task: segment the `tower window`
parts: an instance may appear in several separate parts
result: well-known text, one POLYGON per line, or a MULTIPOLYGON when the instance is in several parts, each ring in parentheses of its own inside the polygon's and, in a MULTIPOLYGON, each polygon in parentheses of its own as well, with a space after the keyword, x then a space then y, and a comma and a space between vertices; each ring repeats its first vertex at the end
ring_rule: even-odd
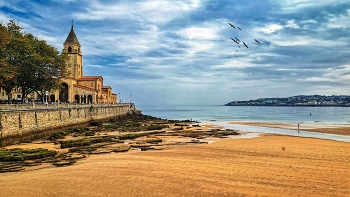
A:
POLYGON ((72 52, 72 49, 69 45, 68 50, 68 52, 72 52))

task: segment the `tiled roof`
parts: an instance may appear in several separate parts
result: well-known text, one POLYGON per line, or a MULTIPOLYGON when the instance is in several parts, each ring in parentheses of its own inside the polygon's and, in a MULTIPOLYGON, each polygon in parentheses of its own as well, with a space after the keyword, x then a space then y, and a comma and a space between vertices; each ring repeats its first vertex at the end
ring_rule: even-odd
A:
POLYGON ((67 43, 79 44, 80 45, 76 35, 73 28, 73 24, 72 27, 70 31, 68 36, 67 37, 65 43, 64 41, 65 45, 67 43))
POLYGON ((97 91, 93 88, 92 88, 84 86, 77 84, 73 84, 74 87, 77 87, 83 89, 93 91, 97 91))
POLYGON ((92 80, 103 79, 102 76, 84 76, 78 79, 78 80, 82 81, 87 80, 92 80))

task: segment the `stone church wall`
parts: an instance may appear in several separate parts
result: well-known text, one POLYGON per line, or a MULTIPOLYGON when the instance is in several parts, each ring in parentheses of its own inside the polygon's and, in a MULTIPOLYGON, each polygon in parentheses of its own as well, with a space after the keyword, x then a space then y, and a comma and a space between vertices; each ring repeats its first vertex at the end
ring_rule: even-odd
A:
POLYGON ((0 146, 3 146, 15 143, 23 139, 36 135, 44 134, 50 131, 54 132, 64 128, 88 123, 91 121, 100 121, 122 115, 124 115, 131 111, 137 112, 138 111, 133 104, 129 105, 91 106, 68 108, 58 108, 36 109, 22 110, 4 111, 0 111, 0 146))

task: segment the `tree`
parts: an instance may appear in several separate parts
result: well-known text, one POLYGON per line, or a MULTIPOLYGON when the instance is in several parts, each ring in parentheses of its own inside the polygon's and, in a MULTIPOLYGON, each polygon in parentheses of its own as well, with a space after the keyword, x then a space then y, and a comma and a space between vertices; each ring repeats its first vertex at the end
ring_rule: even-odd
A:
POLYGON ((22 104, 29 94, 34 91, 38 93, 42 97, 45 91, 49 91, 53 89, 58 89, 61 79, 68 76, 67 61, 69 57, 65 54, 60 54, 58 50, 52 46, 47 44, 45 40, 41 40, 29 33, 23 33, 21 28, 15 21, 10 21, 7 25, 6 30, 2 26, 0 33, 5 35, 9 35, 9 41, 7 42, 0 40, 0 46, 4 46, 0 58, 2 61, 0 68, 1 73, 0 84, 10 96, 13 88, 18 87, 21 89, 22 99, 22 104))
POLYGON ((68 61, 68 54, 59 54, 59 51, 53 47, 49 45, 44 41, 37 41, 35 49, 34 49, 38 55, 35 61, 37 66, 35 76, 36 74, 36 82, 34 82, 33 88, 43 99, 43 96, 46 91, 54 90, 58 89, 61 82, 61 79, 67 77, 69 73, 68 72, 67 66, 66 62, 68 61))
POLYGON ((5 26, 2 24, 0 24, 0 87, 3 87, 3 83, 6 81, 8 74, 8 70, 7 66, 8 66, 6 59, 6 47, 10 41, 10 35, 8 31, 7 30, 6 26, 5 26))
POLYGON ((16 80, 15 80, 17 73, 17 69, 18 65, 17 63, 19 59, 21 47, 21 43, 23 35, 22 29, 15 21, 11 20, 5 26, 1 24, 1 36, 0 47, 1 45, 0 56, 1 61, 0 68, 0 85, 6 92, 8 96, 8 100, 11 101, 12 97, 11 91, 16 87, 16 80))
POLYGON ((49 91, 57 88, 60 83, 61 79, 69 75, 68 73, 66 61, 68 60, 68 55, 60 55, 57 49, 52 46, 47 44, 46 41, 40 40, 31 34, 27 34, 23 37, 25 38, 25 43, 23 43, 22 54, 25 59, 23 59, 22 64, 19 68, 17 78, 16 77, 17 83, 21 88, 22 92, 22 98, 26 98, 28 94, 34 91, 36 92, 43 98, 45 91, 49 91))

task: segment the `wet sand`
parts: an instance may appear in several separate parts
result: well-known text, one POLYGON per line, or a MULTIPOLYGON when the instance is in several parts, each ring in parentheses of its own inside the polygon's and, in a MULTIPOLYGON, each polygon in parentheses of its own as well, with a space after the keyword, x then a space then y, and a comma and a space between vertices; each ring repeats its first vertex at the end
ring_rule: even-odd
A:
POLYGON ((303 123, 299 124, 299 130, 298 128, 298 124, 296 123, 289 123, 269 122, 230 122, 230 124, 236 124, 252 126, 266 127, 273 128, 277 128, 295 130, 324 133, 332 134, 345 135, 350 135, 350 125, 340 125, 324 124, 320 123, 316 124, 311 124, 303 123))
POLYGON ((197 145, 167 146, 163 150, 151 151, 134 151, 122 153, 92 155, 85 159, 78 161, 75 165, 64 167, 49 167, 38 170, 0 174, 1 189, 0 196, 142 196, 278 196, 350 196, 350 153, 350 143, 338 142, 326 140, 264 134, 257 138, 241 139, 216 139, 214 143, 197 145))

